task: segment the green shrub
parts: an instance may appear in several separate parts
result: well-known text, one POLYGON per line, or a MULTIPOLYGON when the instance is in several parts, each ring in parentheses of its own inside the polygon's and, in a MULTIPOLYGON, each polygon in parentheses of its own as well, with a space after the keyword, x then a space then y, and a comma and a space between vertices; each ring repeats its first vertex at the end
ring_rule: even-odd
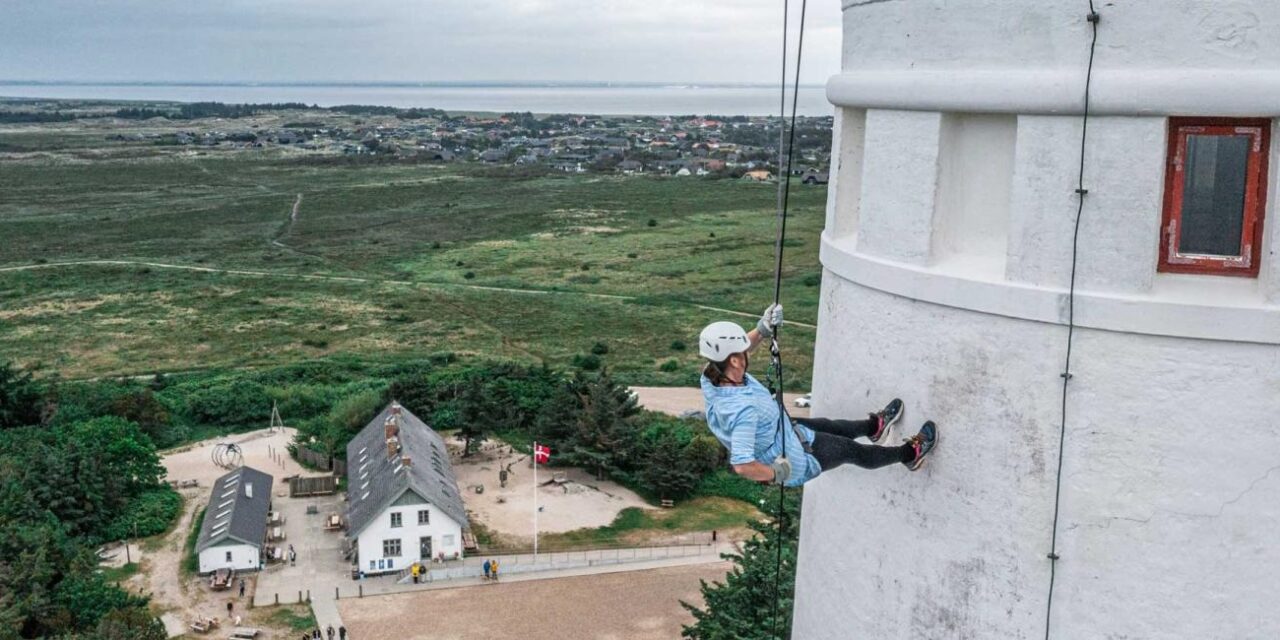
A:
POLYGON ((203 381, 195 385, 174 385, 164 391, 166 396, 185 401, 187 416, 196 423, 227 426, 244 426, 254 424, 266 425, 270 417, 271 402, 266 387, 256 382, 237 378, 230 381, 223 380, 203 381))
POLYGON ((647 223, 648 228, 649 227, 656 227, 658 224, 656 220, 657 219, 649 219, 647 223))
POLYGON ((807 287, 813 287, 817 286, 821 284, 821 274, 811 274, 804 277, 802 281, 802 284, 807 287))
POLYGON ((110 541, 153 536, 167 531, 182 511, 182 497, 167 484, 142 493, 128 503, 123 510, 107 527, 104 533, 105 540, 110 541))
POLYGON ((693 493, 702 496, 716 496, 740 500, 758 506, 765 495, 766 486, 747 479, 740 476, 728 469, 718 469, 703 478, 693 493))
POLYGON ((680 364, 678 360, 674 359, 668 359, 659 366, 659 370, 665 372, 674 372, 680 370, 680 364))
POLYGON ((196 549, 196 545, 207 511, 207 507, 201 509, 192 522, 192 527, 188 534, 187 538, 184 545, 184 553, 180 569, 180 573, 186 576, 196 575, 199 571, 199 558, 196 549))
POLYGON ((595 371, 599 369, 601 365, 601 361, 600 357, 594 354, 578 354, 573 356, 571 364, 575 367, 587 371, 595 371))
POLYGON ((595 355, 601 356, 605 355, 609 353, 609 348, 606 343, 600 342, 596 342, 591 349, 591 353, 595 355))
POLYGON ((678 340, 674 340, 670 346, 670 350, 684 352, 687 348, 686 344, 682 341, 678 340))
POLYGON ((469 271, 464 274, 464 279, 470 280, 475 278, 476 274, 471 271, 469 271))

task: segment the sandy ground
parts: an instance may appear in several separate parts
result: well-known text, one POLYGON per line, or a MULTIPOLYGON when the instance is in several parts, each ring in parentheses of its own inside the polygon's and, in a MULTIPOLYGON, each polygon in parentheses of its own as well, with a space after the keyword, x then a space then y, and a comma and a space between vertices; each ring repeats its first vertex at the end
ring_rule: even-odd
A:
MULTIPOLYGON (((271 433, 265 430, 204 441, 169 453, 161 458, 169 480, 199 480, 199 486, 180 490, 184 498, 184 509, 176 526, 167 534, 130 547, 131 558, 140 565, 140 571, 125 583, 134 591, 151 595, 154 608, 166 613, 165 620, 171 631, 190 631, 186 626, 198 616, 221 617, 222 630, 210 636, 224 637, 233 624, 227 616, 226 603, 232 601, 234 613, 243 616, 243 624, 263 629, 263 638, 292 637, 292 633, 274 632, 264 619, 271 610, 249 610, 248 605, 255 589, 256 573, 246 573, 246 597, 240 598, 237 591, 212 592, 204 578, 181 578, 180 568, 184 545, 195 515, 208 502, 208 494, 216 478, 228 471, 213 464, 211 453, 218 442, 235 442, 243 449, 245 464, 276 476, 273 491, 278 495, 284 487, 282 478, 295 474, 312 475, 287 456, 286 446, 293 436, 293 429, 271 433)), ((113 561, 118 562, 123 553, 122 549, 113 561)))
MULTIPOLYGON (((640 405, 649 410, 678 416, 682 413, 689 410, 703 411, 705 407, 701 390, 697 388, 669 387, 631 387, 632 391, 636 392, 640 405)), ((799 408, 794 406, 794 401, 804 394, 784 394, 789 414, 794 417, 809 417, 811 411, 807 408, 799 408)))
MULTIPOLYGON (((532 537, 533 525, 534 480, 529 458, 505 445, 489 444, 467 459, 454 457, 454 468, 466 507, 477 520, 496 533, 512 537, 532 537), (510 469, 506 488, 500 486, 499 471, 503 466, 510 469), (483 484, 483 493, 476 493, 475 487, 483 484)), ((552 479, 554 475, 564 475, 568 483, 540 486, 537 492, 539 531, 543 533, 563 532, 583 528, 609 525, 623 509, 630 507, 651 508, 635 493, 613 482, 596 480, 593 475, 578 469, 539 467, 538 480, 540 485, 552 479)))
POLYGON ((398 640, 436 640, 470 638, 484 638, 488 640, 589 639, 667 640, 680 637, 680 627, 693 619, 678 603, 682 600, 701 605, 699 579, 722 580, 730 563, 717 562, 660 569, 488 585, 464 588, 410 593, 361 599, 343 599, 339 605, 344 622, 354 638, 394 638, 398 640))

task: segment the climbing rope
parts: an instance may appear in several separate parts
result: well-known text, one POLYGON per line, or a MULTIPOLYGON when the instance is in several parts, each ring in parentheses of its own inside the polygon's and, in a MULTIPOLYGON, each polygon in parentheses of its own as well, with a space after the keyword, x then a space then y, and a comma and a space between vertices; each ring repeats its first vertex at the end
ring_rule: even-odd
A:
MULTIPOLYGON (((780 302, 784 247, 798 103, 799 77, 802 58, 807 0, 802 0, 801 5, 789 131, 788 135, 786 104, 787 76, 789 0, 783 0, 783 24, 778 157, 778 171, 777 208, 777 232, 775 248, 774 305, 780 302)), ((786 440, 782 433, 789 416, 786 409, 783 388, 783 364, 778 339, 780 327, 774 325, 770 342, 770 364, 766 380, 778 403, 779 414, 775 435, 782 443, 781 458, 787 459, 786 440)), ((785 523, 785 485, 779 482, 775 574, 774 578, 773 635, 781 639, 779 608, 785 523)))
POLYGON ((1050 640, 1052 606, 1056 574, 1056 564, 1060 557, 1057 552, 1057 537, 1061 498, 1062 473, 1068 408, 1068 387, 1072 377, 1070 368, 1075 327, 1074 318, 1080 225, 1086 196, 1089 192, 1084 186, 1085 158, 1091 102, 1090 92, 1099 25, 1101 17, 1094 7, 1093 0, 1089 0, 1089 12, 1087 16, 1092 32, 1085 86, 1077 188, 1075 192, 1078 196, 1078 207, 1073 231, 1071 265, 1067 310, 1068 327, 1064 368, 1062 373, 1061 410, 1061 420, 1051 545, 1048 557, 1051 561, 1045 623, 1045 639, 1050 640))

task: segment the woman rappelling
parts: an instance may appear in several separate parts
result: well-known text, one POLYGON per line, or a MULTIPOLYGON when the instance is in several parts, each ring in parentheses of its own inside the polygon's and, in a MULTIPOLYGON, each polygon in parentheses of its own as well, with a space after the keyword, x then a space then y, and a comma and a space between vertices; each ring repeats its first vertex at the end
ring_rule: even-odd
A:
POLYGON ((931 420, 927 422, 901 446, 873 446, 855 442, 855 438, 865 437, 874 444, 885 440, 894 424, 903 415, 904 403, 896 398, 865 420, 810 418, 790 420, 769 390, 748 373, 749 355, 763 340, 771 339, 775 329, 783 323, 782 305, 774 304, 767 309, 754 330, 747 332, 734 322, 716 322, 707 326, 699 337, 700 355, 708 361, 701 377, 708 427, 729 452, 729 461, 736 473, 754 481, 799 486, 825 472, 848 463, 867 469, 876 469, 899 463, 914 471, 920 469, 938 442, 938 428, 931 420))

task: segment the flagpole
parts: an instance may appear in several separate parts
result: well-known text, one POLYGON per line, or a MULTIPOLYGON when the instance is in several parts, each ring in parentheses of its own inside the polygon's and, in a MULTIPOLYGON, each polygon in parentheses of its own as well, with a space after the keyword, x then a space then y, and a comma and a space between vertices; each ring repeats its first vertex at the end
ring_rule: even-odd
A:
POLYGON ((534 516, 533 520, 534 524, 534 563, 536 566, 538 550, 538 516, 537 491, 538 487, 537 478, 537 473, 538 463, 537 459, 538 445, 535 440, 533 450, 533 502, 534 516))

